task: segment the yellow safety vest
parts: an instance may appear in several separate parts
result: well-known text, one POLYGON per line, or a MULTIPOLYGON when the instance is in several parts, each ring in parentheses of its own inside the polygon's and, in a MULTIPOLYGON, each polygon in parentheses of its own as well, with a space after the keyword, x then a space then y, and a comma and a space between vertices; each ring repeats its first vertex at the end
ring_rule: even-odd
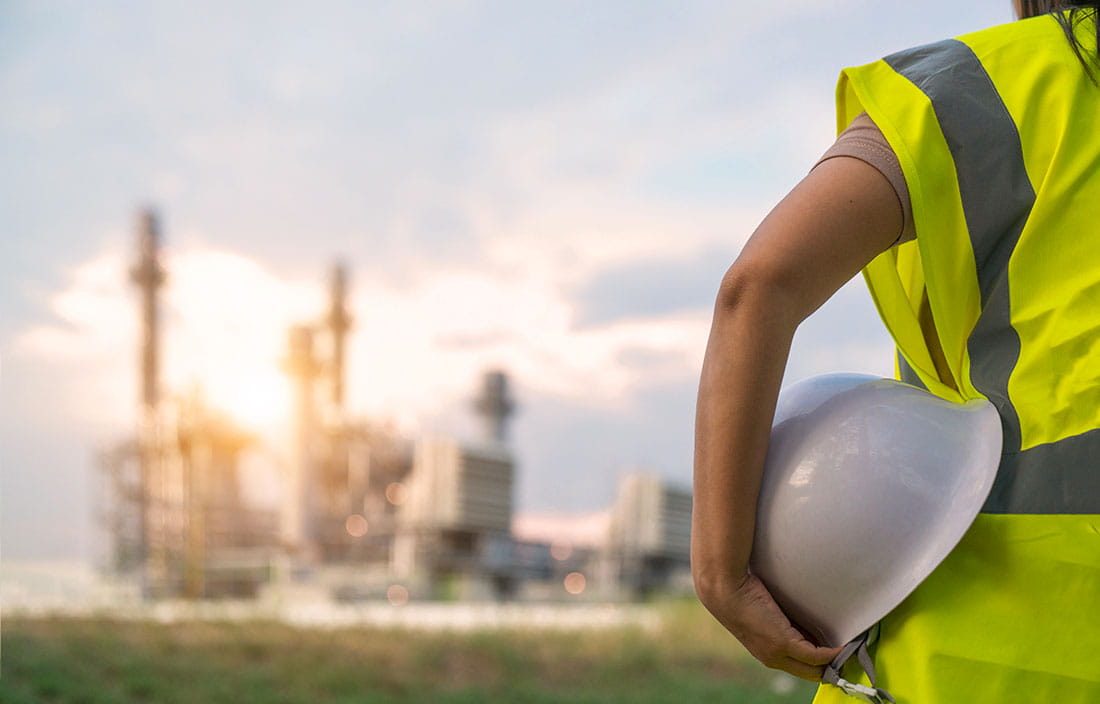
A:
MULTIPOLYGON (((872 64, 843 70, 837 91, 839 129, 866 110, 897 154, 909 189, 917 238, 881 254, 863 272, 876 304, 898 347, 899 376, 949 400, 986 397, 999 409, 1004 430, 1004 454, 990 499, 961 543, 918 589, 882 621, 878 644, 872 648, 879 687, 890 691, 900 704, 1044 702, 1100 703, 1100 89, 1091 83, 1054 16, 1044 15, 894 54, 872 64), (943 350, 939 370, 934 362, 933 338, 943 350)), ((815 704, 853 702, 832 685, 820 686, 815 704)), ((1091 20, 1078 29, 1087 49, 1095 50, 1091 20)), ((845 679, 867 682, 853 666, 844 670, 845 679)))

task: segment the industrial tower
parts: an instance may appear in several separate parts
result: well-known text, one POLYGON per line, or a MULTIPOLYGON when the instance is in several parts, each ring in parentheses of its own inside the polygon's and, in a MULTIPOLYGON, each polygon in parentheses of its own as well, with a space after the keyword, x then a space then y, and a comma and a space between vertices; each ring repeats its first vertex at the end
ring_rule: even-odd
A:
POLYGON ((138 259, 130 272, 131 281, 139 288, 140 305, 141 339, 139 357, 139 415, 137 432, 139 512, 137 520, 140 526, 136 542, 136 558, 141 568, 142 592, 148 594, 154 577, 149 571, 164 571, 159 549, 164 539, 163 535, 151 535, 151 528, 158 523, 158 518, 150 510, 150 498, 156 490, 152 484, 160 473, 157 435, 159 410, 159 353, 160 341, 158 291, 164 284, 165 272, 159 261, 160 231, 158 217, 150 207, 138 211, 136 222, 138 259))
POLYGON ((515 410, 515 404, 510 395, 507 375, 499 370, 490 370, 484 374, 481 395, 474 401, 474 409, 483 420, 483 440, 490 445, 505 445, 507 441, 507 422, 515 410))
POLYGON ((330 402, 335 409, 344 410, 345 379, 345 350, 347 333, 353 321, 346 308, 347 286, 347 270, 344 262, 336 262, 331 270, 330 287, 330 306, 326 321, 331 335, 332 351, 330 379, 330 402))
POLYGON ((141 299, 141 319, 142 339, 140 351, 140 400, 144 413, 155 411, 159 398, 158 392, 159 352, 159 325, 157 291, 164 284, 165 274, 159 261, 160 231, 158 219, 154 211, 147 208, 140 211, 137 216, 138 260, 131 270, 131 281, 139 288, 141 299))

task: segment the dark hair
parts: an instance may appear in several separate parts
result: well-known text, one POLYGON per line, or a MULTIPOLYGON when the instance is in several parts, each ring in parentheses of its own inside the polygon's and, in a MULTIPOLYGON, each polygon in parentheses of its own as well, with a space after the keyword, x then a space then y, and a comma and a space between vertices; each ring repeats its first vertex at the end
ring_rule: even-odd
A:
POLYGON ((1100 2, 1078 2, 1071 0, 1019 0, 1020 18, 1029 18, 1048 13, 1052 13, 1061 26, 1074 53, 1081 63, 1092 82, 1099 85, 1096 72, 1100 69, 1100 56, 1096 53, 1091 53, 1083 45, 1075 28, 1080 24, 1091 20, 1093 33, 1100 48, 1100 2))

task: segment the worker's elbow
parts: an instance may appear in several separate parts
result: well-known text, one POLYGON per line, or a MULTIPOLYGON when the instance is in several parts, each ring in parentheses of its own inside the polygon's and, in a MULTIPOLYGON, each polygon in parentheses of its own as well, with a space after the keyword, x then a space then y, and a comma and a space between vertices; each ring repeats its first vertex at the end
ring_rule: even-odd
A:
POLYGON ((698 568, 693 565, 692 574, 694 590, 699 601, 705 605, 709 605, 714 602, 720 599, 723 588, 722 580, 716 575, 703 569, 698 568))
POLYGON ((711 569, 693 559, 692 566, 692 575, 694 590, 699 601, 710 610, 719 607, 728 601, 731 594, 735 593, 744 583, 748 575, 747 571, 736 572, 728 570, 711 569))
POLYGON ((723 276, 716 298, 716 312, 720 314, 744 310, 767 310, 771 316, 791 317, 798 322, 804 317, 798 284, 798 278, 785 268, 762 261, 741 258, 736 261, 723 276))

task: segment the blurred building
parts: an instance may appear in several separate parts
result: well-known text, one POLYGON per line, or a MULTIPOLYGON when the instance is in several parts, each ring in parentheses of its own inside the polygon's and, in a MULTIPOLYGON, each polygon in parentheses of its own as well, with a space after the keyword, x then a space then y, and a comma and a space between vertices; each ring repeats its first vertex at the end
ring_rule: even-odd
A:
POLYGON ((398 526, 391 565, 394 578, 410 580, 420 592, 435 596, 474 597, 507 597, 514 591, 516 577, 513 572, 510 528, 513 510, 513 485, 514 465, 510 454, 503 446, 466 447, 450 438, 422 438, 417 442, 413 466, 407 487, 407 496, 398 514, 398 526))
POLYGON ((578 574, 584 578, 578 593, 589 599, 618 601, 644 598, 655 593, 687 593, 693 590, 690 572, 690 529, 692 504, 690 492, 650 472, 632 471, 621 474, 613 504, 605 510, 575 515, 553 516, 534 523, 527 518, 514 530, 519 537, 516 563, 524 566, 523 595, 528 598, 545 599, 561 593, 566 578, 578 574))
POLYGON ((616 582, 641 597, 655 591, 680 588, 690 571, 690 543, 692 500, 691 491, 670 484, 654 474, 630 473, 622 475, 612 513, 605 556, 616 582))

